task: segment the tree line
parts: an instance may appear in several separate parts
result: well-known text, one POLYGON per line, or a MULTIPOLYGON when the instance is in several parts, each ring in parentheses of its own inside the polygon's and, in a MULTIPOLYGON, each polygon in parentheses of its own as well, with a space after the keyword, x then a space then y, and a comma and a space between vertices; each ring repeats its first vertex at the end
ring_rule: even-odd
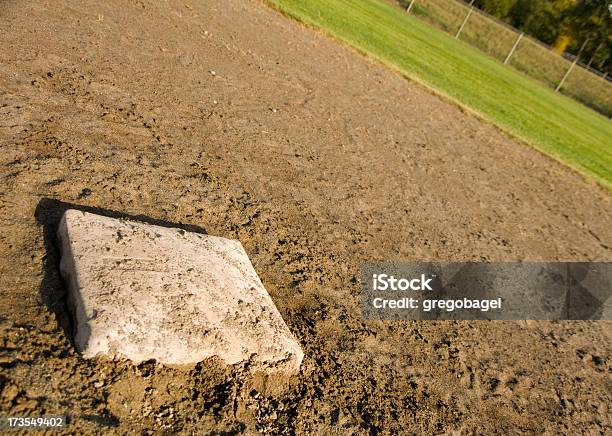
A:
POLYGON ((499 19, 553 47, 559 53, 568 52, 576 55, 580 54, 581 61, 597 69, 610 73, 612 56, 612 0, 474 0, 474 5, 491 15, 499 19))

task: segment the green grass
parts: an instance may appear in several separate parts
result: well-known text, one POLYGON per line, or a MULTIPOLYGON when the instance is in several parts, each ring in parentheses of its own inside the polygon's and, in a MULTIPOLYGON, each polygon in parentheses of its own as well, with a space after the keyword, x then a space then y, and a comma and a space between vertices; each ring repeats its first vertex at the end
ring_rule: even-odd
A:
MULTIPOLYGON (((553 52, 529 37, 525 37, 520 42, 509 63, 515 69, 555 89, 570 66, 571 61, 553 52)), ((476 9, 469 19, 461 34, 460 39, 481 50, 500 61, 504 61, 520 34, 483 15, 476 9)), ((612 117, 612 85, 605 79, 580 67, 576 66, 562 87, 561 92, 594 109, 608 118, 612 117)), ((447 32, 454 36, 459 28, 470 8, 463 3, 452 0, 416 0, 411 11, 422 20, 447 32)), ((407 7, 409 0, 398 0, 407 7)))
POLYGON ((503 65, 478 50, 411 16, 382 0, 266 0, 280 11, 309 25, 315 27, 396 68, 407 77, 418 80, 472 110, 493 123, 544 152, 590 176, 608 188, 612 188, 612 123, 606 118, 569 98, 554 92, 541 84, 503 65))

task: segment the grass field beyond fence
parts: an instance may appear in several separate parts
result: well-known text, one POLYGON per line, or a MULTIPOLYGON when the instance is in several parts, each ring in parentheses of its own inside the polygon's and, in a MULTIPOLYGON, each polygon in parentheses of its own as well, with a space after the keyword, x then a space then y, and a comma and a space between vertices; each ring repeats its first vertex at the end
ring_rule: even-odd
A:
MULTIPOLYGON (((553 89, 559 84, 572 62, 568 59, 554 52, 548 47, 525 35, 519 43, 509 62, 512 67, 546 84, 553 89)), ((462 31, 460 38, 500 61, 504 61, 519 36, 519 32, 482 13, 479 9, 475 8, 462 31)), ((604 78, 578 65, 573 70, 561 89, 561 92, 574 98, 608 117, 612 117, 612 85, 604 78)), ((470 9, 469 6, 460 1, 450 0, 415 0, 411 12, 431 24, 446 31, 452 35, 456 34, 470 9)), ((398 3, 405 5, 410 4, 410 0, 398 0, 398 3)))
POLYGON ((400 9, 380 0, 266 0, 280 11, 309 25, 319 28, 403 72, 407 77, 419 80, 473 110, 500 127, 550 155, 593 177, 605 186, 612 189, 612 124, 608 119, 568 97, 558 94, 532 79, 501 64, 480 51, 409 15, 400 9))

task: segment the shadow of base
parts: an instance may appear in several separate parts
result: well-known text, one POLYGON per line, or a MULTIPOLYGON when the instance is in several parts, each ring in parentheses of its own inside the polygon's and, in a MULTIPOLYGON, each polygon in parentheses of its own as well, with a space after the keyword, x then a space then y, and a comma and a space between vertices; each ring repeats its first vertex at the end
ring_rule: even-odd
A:
POLYGON ((79 205, 49 198, 42 198, 37 205, 35 212, 35 218, 38 225, 43 227, 44 243, 46 254, 44 258, 44 276, 39 291, 42 300, 49 310, 55 314, 58 324, 64 331, 74 347, 74 328, 67 300, 67 287, 60 274, 59 266, 61 254, 59 249, 60 245, 56 234, 60 220, 66 210, 72 209, 113 218, 123 219, 170 228, 177 228, 194 233, 207 234, 205 229, 196 225, 170 222, 143 215, 133 215, 99 207, 79 205))

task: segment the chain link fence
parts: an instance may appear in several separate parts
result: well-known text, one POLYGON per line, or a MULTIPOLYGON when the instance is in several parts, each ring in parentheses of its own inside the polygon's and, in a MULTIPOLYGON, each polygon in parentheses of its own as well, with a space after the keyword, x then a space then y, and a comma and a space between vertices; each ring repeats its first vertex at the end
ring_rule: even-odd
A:
POLYGON ((612 118, 612 84, 608 76, 581 63, 575 56, 568 54, 560 55, 546 45, 476 8, 457 0, 399 0, 401 4, 412 14, 425 21, 476 47, 497 59, 594 109, 608 117, 612 118))

